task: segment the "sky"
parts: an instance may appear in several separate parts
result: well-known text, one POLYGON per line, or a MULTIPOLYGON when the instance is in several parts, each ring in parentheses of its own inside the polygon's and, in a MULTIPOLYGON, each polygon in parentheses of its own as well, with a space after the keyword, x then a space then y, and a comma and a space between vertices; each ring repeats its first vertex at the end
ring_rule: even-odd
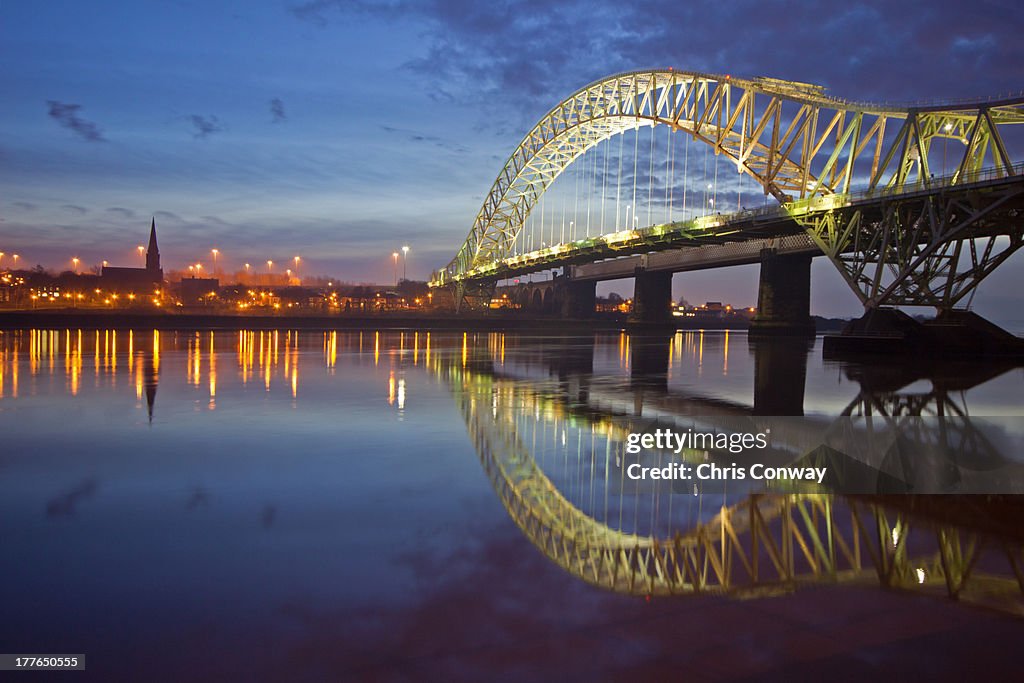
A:
MULTIPOLYGON (((325 274, 353 282, 387 282, 393 278, 392 252, 408 244, 407 276, 420 280, 447 263, 462 243, 493 181, 520 139, 550 108, 586 83, 623 71, 655 67, 814 82, 847 99, 897 101, 985 96, 1024 89, 1024 8, 1015 2, 925 2, 698 2, 391 0, 102 1, 83 3, 40 1, 0 3, 0 213, 0 250, 57 270, 77 255, 84 264, 138 265, 136 245, 145 244, 150 217, 155 215, 165 269, 212 262, 211 249, 219 249, 222 269, 302 257, 302 275, 325 274)), ((756 301, 757 266, 675 276, 676 296, 751 305, 756 301)), ((814 261, 812 307, 817 314, 848 315, 857 311, 856 301, 825 259, 814 261)), ((982 309, 1020 308, 1024 261, 1019 253, 982 285, 976 304, 982 309)), ((602 285, 629 295, 628 282, 602 285)))

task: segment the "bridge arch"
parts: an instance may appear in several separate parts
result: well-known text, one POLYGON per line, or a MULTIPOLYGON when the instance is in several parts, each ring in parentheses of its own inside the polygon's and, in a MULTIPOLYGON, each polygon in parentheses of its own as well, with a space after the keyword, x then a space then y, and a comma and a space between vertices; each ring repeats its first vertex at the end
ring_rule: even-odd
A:
POLYGON ((632 72, 610 76, 585 86, 551 109, 520 142, 495 180, 466 239, 448 266, 432 278, 432 285, 455 283, 471 272, 474 277, 485 277, 507 256, 532 209, 555 179, 588 149, 617 134, 643 127, 666 126, 692 137, 735 164, 737 171, 752 176, 765 192, 781 202, 849 191, 853 177, 868 178, 868 189, 929 182, 929 144, 935 137, 965 143, 959 171, 979 171, 987 153, 999 171, 1009 174, 1012 165, 998 134, 997 123, 1024 121, 1020 100, 918 108, 852 102, 826 95, 821 86, 763 78, 746 79, 668 69, 632 72), (900 124, 895 136, 886 126, 894 118, 900 124))

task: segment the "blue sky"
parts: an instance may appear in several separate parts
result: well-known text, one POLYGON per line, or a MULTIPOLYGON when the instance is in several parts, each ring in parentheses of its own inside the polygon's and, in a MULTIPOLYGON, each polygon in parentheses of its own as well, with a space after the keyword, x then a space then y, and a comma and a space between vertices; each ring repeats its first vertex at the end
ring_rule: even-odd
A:
MULTIPOLYGON (((212 2, 142 0, 135 2, 6 2, 0 10, 0 250, 56 269, 76 254, 85 263, 133 263, 152 214, 157 220, 165 267, 210 260, 210 248, 219 248, 226 267, 303 257, 304 272, 336 275, 350 281, 387 281, 392 277, 390 253, 410 244, 409 277, 421 278, 448 261, 466 234, 489 187, 518 140, 550 107, 579 87, 613 72, 652 67, 778 77, 824 84, 834 94, 854 99, 904 100, 985 95, 1024 88, 1024 12, 1013 2, 972 2, 970 13, 954 2, 846 3, 757 2, 704 3, 540 2, 263 0, 212 2)), ((757 268, 676 277, 676 289, 692 300, 725 299, 741 305, 754 302, 757 268)), ((856 303, 822 259, 815 262, 815 310, 824 313, 849 313, 856 303)), ((978 306, 1010 304, 1023 268, 1019 254, 979 294, 978 306)))

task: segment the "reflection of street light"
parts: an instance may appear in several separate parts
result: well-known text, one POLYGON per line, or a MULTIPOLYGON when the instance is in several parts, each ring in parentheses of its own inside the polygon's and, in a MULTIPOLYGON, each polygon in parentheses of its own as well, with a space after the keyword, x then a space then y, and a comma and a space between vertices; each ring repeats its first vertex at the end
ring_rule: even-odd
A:
POLYGON ((398 287, 397 263, 398 259, 398 252, 393 252, 394 272, 395 286, 398 287))
POLYGON ((407 255, 409 251, 409 246, 402 246, 403 258, 403 280, 407 280, 407 255))

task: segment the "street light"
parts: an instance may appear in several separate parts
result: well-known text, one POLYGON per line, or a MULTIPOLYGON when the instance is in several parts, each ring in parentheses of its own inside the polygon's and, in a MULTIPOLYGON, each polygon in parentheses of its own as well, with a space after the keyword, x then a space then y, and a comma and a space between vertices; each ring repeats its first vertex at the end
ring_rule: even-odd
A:
POLYGON ((219 251, 216 247, 211 250, 213 256, 214 266, 214 272, 216 275, 217 269, 217 262, 219 251))
POLYGON ((398 256, 399 256, 398 252, 393 252, 392 256, 394 264, 394 272, 395 286, 398 287, 398 279, 397 268, 398 256))
POLYGON ((12 255, 13 261, 13 267, 16 268, 17 266, 17 262, 19 258, 19 254, 14 254, 12 255))
POLYGON ((144 265, 145 263, 145 247, 141 245, 140 245, 136 247, 142 261, 144 265))
POLYGON ((80 261, 79 257, 74 257, 71 259, 74 267, 74 271, 77 275, 78 273, 78 265, 80 261))
POLYGON ((296 277, 298 277, 299 270, 300 256, 296 255, 293 260, 294 260, 295 266, 296 277))
POLYGON ((244 267, 247 275, 249 273, 250 269, 250 264, 245 262, 244 267))
POLYGON ((268 268, 268 273, 272 272, 273 261, 268 259, 266 263, 268 268))
POLYGON ((409 246, 402 246, 403 258, 403 280, 407 280, 407 255, 409 251, 409 246))

